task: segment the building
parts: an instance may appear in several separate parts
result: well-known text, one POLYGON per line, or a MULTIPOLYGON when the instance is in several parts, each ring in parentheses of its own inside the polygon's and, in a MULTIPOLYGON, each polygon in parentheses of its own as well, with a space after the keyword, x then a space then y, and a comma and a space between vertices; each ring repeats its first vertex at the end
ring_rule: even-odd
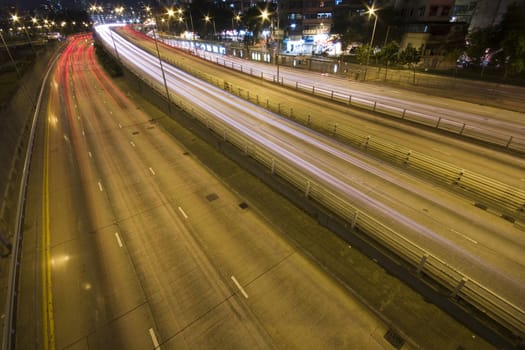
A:
POLYGON ((493 26, 500 23, 507 10, 508 6, 514 3, 525 3, 525 0, 479 0, 475 1, 471 0, 456 0, 451 19, 452 22, 466 23, 468 26, 468 32, 470 33, 477 30, 493 26))

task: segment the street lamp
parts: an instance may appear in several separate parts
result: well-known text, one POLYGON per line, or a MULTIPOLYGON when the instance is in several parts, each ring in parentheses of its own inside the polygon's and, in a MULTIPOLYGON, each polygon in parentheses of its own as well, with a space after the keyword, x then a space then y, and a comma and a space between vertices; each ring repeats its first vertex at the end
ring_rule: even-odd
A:
POLYGON ((168 32, 171 32, 171 18, 174 17, 175 13, 176 12, 172 9, 168 9, 166 13, 168 16, 168 32))
MULTIPOLYGON (((183 13, 184 15, 184 10, 181 8, 180 8, 176 11, 178 14, 179 18, 179 22, 184 22, 185 27, 187 32, 189 31, 187 20, 184 18, 183 13)), ((188 10, 188 14, 190 19, 191 29, 191 37, 193 48, 195 48, 195 42, 194 44, 195 38, 193 21, 192 17, 191 10, 188 10)))
POLYGON ((271 28, 273 34, 274 40, 277 40, 277 51, 275 55, 276 71, 277 82, 279 85, 280 81, 279 59, 280 45, 280 39, 279 20, 278 7, 277 10, 277 25, 275 31, 273 28, 273 24, 270 18, 270 15, 266 9, 262 11, 261 12, 261 16, 263 24, 267 19, 270 23, 270 30, 271 28))
MULTIPOLYGON (((26 27, 24 23, 21 23, 23 29, 25 33, 30 46, 35 57, 37 57, 37 54, 30 37, 26 27)), ((20 20, 20 18, 18 15, 14 14, 11 17, 11 18, 14 24, 20 20)))
POLYGON ((212 18, 208 15, 207 14, 204 18, 205 22, 207 23, 211 21, 213 25, 214 35, 214 41, 216 36, 216 31, 215 22, 213 18, 212 18))
MULTIPOLYGON (((237 31, 234 24, 234 20, 238 23, 240 20, 240 15, 238 14, 231 17, 233 18, 231 20, 232 24, 232 31, 235 33, 238 33, 238 30, 237 31)), ((238 39, 238 34, 236 35, 237 41, 238 39)), ((233 41, 233 38, 232 39, 233 41)))
POLYGON ((166 93, 167 100, 168 112, 171 116, 171 102, 166 77, 164 70, 162 61, 158 45, 157 30, 156 32, 155 27, 153 27, 153 32, 154 40, 160 67, 163 80, 166 93))
POLYGON ((365 68, 364 79, 366 82, 366 76, 369 63, 370 55, 371 52, 374 39, 376 28, 378 16, 376 13, 376 10, 373 6, 368 8, 369 19, 371 15, 375 16, 373 30, 367 53, 367 58, 365 68))

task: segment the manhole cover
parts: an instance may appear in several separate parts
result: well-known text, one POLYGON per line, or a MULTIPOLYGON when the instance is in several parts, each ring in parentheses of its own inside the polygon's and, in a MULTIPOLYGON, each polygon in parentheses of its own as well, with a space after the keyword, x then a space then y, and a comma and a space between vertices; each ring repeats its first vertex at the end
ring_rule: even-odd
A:
POLYGON ((245 209, 248 208, 248 204, 244 202, 241 202, 239 205, 239 206, 241 209, 245 209))
POLYGON ((220 197, 214 193, 213 193, 208 195, 207 194, 206 199, 211 202, 212 201, 216 200, 220 197))
POLYGON ((399 349, 404 345, 404 339, 395 331, 391 329, 389 329, 385 335, 384 337, 394 348, 399 349))

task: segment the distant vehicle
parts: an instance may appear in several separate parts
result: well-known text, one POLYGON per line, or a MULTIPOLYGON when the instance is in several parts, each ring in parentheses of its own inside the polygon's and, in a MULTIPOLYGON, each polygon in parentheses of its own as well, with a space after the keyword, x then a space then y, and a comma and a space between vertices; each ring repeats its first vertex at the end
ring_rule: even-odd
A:
POLYGON ((47 39, 50 40, 61 40, 63 39, 62 35, 58 32, 49 32, 47 35, 47 39))

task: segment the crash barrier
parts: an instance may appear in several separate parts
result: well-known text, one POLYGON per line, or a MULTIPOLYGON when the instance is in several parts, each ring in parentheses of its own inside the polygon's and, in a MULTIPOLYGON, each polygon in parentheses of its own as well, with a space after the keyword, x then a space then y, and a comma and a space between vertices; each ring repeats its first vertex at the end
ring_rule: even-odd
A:
POLYGON ((199 57, 231 69, 287 87, 350 106, 370 111, 433 128, 449 133, 469 138, 521 153, 525 153, 525 137, 500 133, 490 129, 472 125, 451 118, 444 115, 436 115, 391 105, 371 99, 354 96, 344 92, 321 88, 291 79, 285 79, 282 75, 265 73, 264 71, 244 66, 237 62, 202 51, 189 50, 187 46, 182 46, 179 41, 163 38, 159 39, 170 45, 190 51, 199 57))
MULTIPOLYGON (((448 290, 451 296, 463 300, 503 326, 519 338, 525 337, 525 311, 515 304, 504 298, 407 238, 393 228, 383 223, 365 208, 359 208, 354 205, 350 195, 334 190, 308 170, 303 162, 291 161, 279 154, 258 144, 256 140, 190 101, 182 100, 173 92, 167 93, 162 83, 147 76, 134 63, 121 59, 121 63, 152 89, 205 126, 225 141, 233 145, 246 155, 268 168, 268 171, 283 179, 304 193, 305 197, 318 203, 347 221, 351 229, 365 233, 411 265, 418 273, 428 276, 439 283, 448 290)), ((207 80, 215 80, 214 85, 224 86, 224 81, 206 75, 207 80)), ((202 77, 202 73, 189 71, 189 73, 202 77)), ((107 46, 108 52, 113 52, 111 47, 107 46)))
MULTIPOLYGON (((325 118, 309 114, 299 114, 290 106, 283 103, 276 103, 235 85, 227 81, 194 69, 187 65, 181 64, 169 57, 163 57, 168 63, 220 88, 228 91, 242 98, 302 124, 328 134, 378 157, 402 166, 407 169, 421 174, 475 200, 478 206, 492 209, 500 212, 505 219, 513 222, 517 220, 525 220, 525 190, 517 188, 455 165, 429 156, 405 146, 393 143, 376 136, 369 135, 366 131, 354 126, 344 126, 334 122, 327 122, 325 118)), ((464 132, 471 133, 470 128, 466 132, 464 127, 464 132)), ((407 118, 414 118, 411 113, 407 118)))

